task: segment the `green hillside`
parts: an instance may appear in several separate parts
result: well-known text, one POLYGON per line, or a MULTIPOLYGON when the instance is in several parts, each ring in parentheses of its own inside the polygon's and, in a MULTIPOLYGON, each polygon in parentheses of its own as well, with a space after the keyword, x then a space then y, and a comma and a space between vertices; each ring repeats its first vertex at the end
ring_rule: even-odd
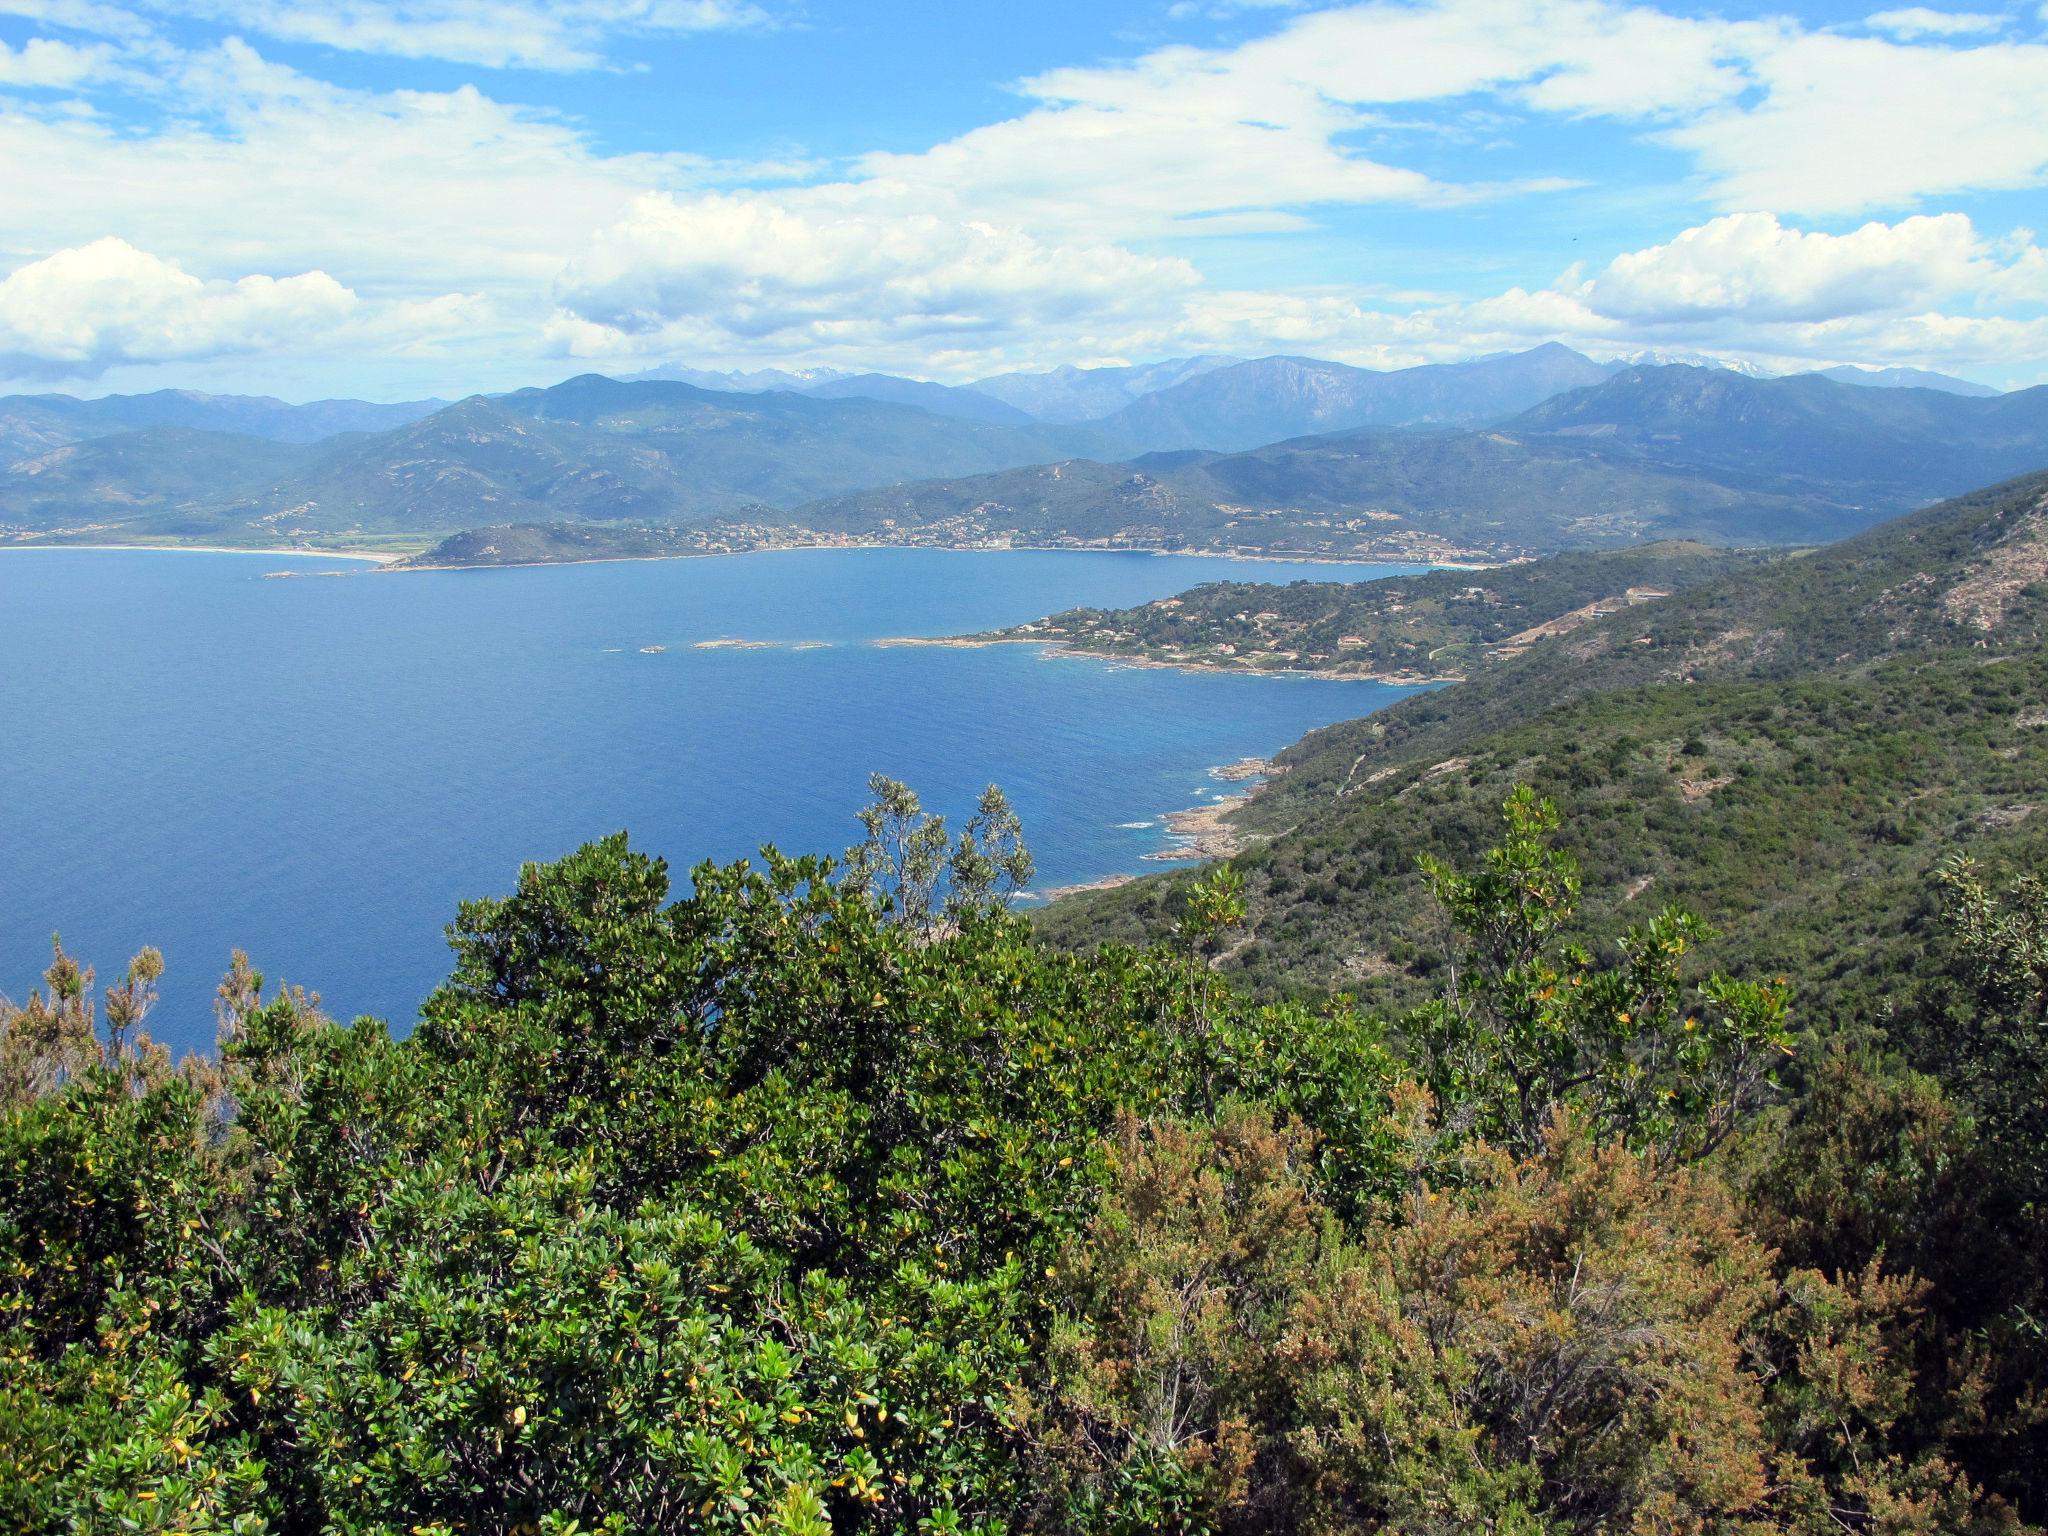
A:
MULTIPOLYGON (((1815 1005, 1875 997, 1920 940, 1927 872, 1958 848, 2019 868, 2048 848, 2048 663, 2048 477, 2035 477, 1923 511, 1851 540, 1622 611, 1375 716, 1315 733, 1279 757, 1287 772, 1237 818, 1258 844, 1235 861, 1250 885, 1251 937, 1229 962, 1263 989, 1312 992, 1336 986, 1402 1000, 1431 986, 1442 958, 1414 859, 1421 850, 1471 851, 1486 837, 1505 787, 1528 781, 1569 809, 1563 839, 1587 863, 1596 923, 1638 902, 1681 899, 1713 914, 1724 935, 1709 952, 1732 963, 1801 972, 1815 1005)), ((1060 901, 1040 919, 1045 933, 1067 944, 1164 931, 1179 908, 1185 875, 1060 901)))
POLYGON ((1949 877, 1938 950, 1892 978, 1900 1007, 1955 1026, 1942 1077, 1921 1075, 1796 1027, 1785 979, 1707 973, 1690 944, 1697 922, 1672 909, 1586 953, 1566 943, 1580 881, 1543 807, 1517 794, 1489 854, 1435 870, 1433 896, 1463 980, 1396 1020, 1337 1006, 1257 1006, 1210 970, 1240 919, 1227 884, 1205 888, 1172 947, 1065 954, 1038 943, 1001 897, 1028 864, 993 791, 957 844, 881 779, 849 858, 698 866, 685 895, 621 834, 520 874, 509 895, 463 904, 449 930, 454 969, 403 1040, 372 1018, 343 1026, 236 955, 219 988, 220 1055, 174 1065, 145 1030, 163 957, 144 949, 105 991, 62 949, 24 1006, 0 1002, 0 1516, 19 1531, 721 1533, 1179 1533, 1731 1531, 1748 1536, 2026 1536, 2048 1490, 2037 1402, 2048 1368, 2034 1320, 2047 1297, 2037 1031, 2048 992, 2025 968, 2048 902, 1949 877))
MULTIPOLYGON (((251 510, 275 477, 288 474, 317 450, 304 446, 181 427, 157 427, 64 443, 16 460, 0 471, 0 532, 68 530, 80 536, 121 531, 150 535, 212 536, 238 524, 226 508, 242 503, 251 510)), ((250 534, 263 538, 265 531, 251 527, 250 534)))
POLYGON ((1163 664, 1254 671, 1299 671, 1417 681, 1444 679, 1519 653, 1546 634, 1568 632, 1618 607, 1647 602, 1755 563, 1764 556, 1716 550, 1696 543, 1665 541, 1614 551, 1568 553, 1485 570, 1443 570, 1370 582, 1210 583, 1130 610, 1074 609, 974 639, 1052 642, 1093 655, 1130 657, 1163 664))
POLYGON ((1659 537, 1694 537, 1727 543, 1821 539, 1864 525, 1867 518, 1820 498, 1734 490, 1702 478, 1612 461, 1585 444, 1484 433, 1363 431, 1283 443, 1241 454, 1170 453, 1123 464, 1071 461, 958 480, 932 481, 831 498, 792 509, 785 520, 813 529, 903 537, 913 531, 970 539, 1176 549, 1232 550, 1285 556, 1420 559, 1518 555, 1559 548, 1612 545, 1659 537))

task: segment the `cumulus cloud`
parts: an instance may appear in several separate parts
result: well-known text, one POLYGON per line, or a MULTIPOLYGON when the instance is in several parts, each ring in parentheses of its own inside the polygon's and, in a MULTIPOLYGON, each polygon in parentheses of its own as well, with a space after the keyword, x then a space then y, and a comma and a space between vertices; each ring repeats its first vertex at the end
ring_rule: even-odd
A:
POLYGON ((873 216, 752 195, 713 195, 684 201, 668 196, 644 196, 566 269, 556 290, 563 313, 556 339, 579 355, 625 352, 681 335, 730 346, 808 347, 916 343, 950 347, 973 335, 993 340, 1146 312, 1200 281, 1187 261, 1143 256, 1112 245, 1060 246, 981 221, 954 221, 931 215, 873 216))
POLYGON ((1977 34, 2002 30, 2006 20, 1999 15, 1965 12, 1945 12, 1923 7, 1908 7, 1880 12, 1866 18, 1866 26, 1906 39, 1928 36, 1949 36, 1977 34))
POLYGON ((207 0, 196 9, 238 28, 286 41, 404 58, 428 58, 493 67, 519 66, 562 70, 589 69, 605 63, 607 41, 619 35, 682 34, 765 25, 768 14, 746 0, 483 0, 207 0))
POLYGON ((546 312, 547 286, 583 241, 644 191, 683 185, 701 164, 684 155, 598 154, 572 125, 495 101, 477 90, 366 92, 332 86, 266 60, 249 46, 234 42, 183 58, 166 83, 209 109, 208 121, 187 115, 145 135, 123 132, 96 116, 0 112, 0 154, 12 207, 35 210, 34 233, 41 250, 86 243, 115 226, 141 247, 220 271, 324 269, 378 298, 427 298, 451 291, 489 290, 514 310, 524 300, 546 312))
POLYGON ((1887 40, 1814 33, 1788 37, 1748 62, 1760 94, 1756 102, 1723 106, 1663 135, 1663 141, 1695 156, 1721 205, 1823 215, 1909 207, 1925 199, 1976 190, 2008 190, 2040 185, 2048 173, 2048 44, 1994 43, 1964 48, 1909 46, 1887 40))
POLYGON ((2040 250, 2028 245, 2012 263, 2001 262, 1962 213, 1912 217, 1891 225, 1872 221, 1844 236, 1787 228, 1774 214, 1753 212, 1723 216, 1657 246, 1619 256, 1577 291, 1590 308, 1617 319, 1654 325, 1731 317, 1752 321, 1817 321, 1864 314, 1898 312, 1960 295, 1981 295, 2030 283, 2038 273, 2040 250))
MULTIPOLYGON (((33 58, 97 103, 98 69, 150 67, 154 83, 102 112, 31 96, 0 102, 0 146, 11 206, 35 212, 0 228, 0 269, 92 243, 110 229, 207 281, 253 272, 326 272, 363 300, 347 332, 369 346, 371 318, 399 330, 376 358, 448 348, 472 370, 440 388, 523 381, 545 355, 810 360, 941 372, 1186 350, 1322 350, 1384 366, 1558 337, 1650 343, 1721 328, 1715 344, 1764 351, 1846 343, 1857 325, 1886 347, 1943 346, 1925 362, 2018 348, 2025 337, 1988 308, 2044 302, 2043 256, 2028 236, 2001 246, 1957 215, 1911 216, 1975 189, 2035 186, 2048 176, 2048 48, 1902 11, 1831 31, 1605 0, 1383 0, 1301 13, 1274 11, 1247 42, 1177 47, 1018 81, 1013 113, 925 148, 780 169, 718 165, 688 153, 610 153, 573 120, 469 88, 429 91, 348 89, 283 65, 242 41, 178 48, 95 0, 0 0, 103 42, 33 58), (1483 296, 1441 303, 1383 296, 1417 272, 1373 270, 1375 231, 1340 266, 1332 216, 1393 207, 1387 228, 1424 230, 1449 207, 1535 194, 1565 184, 1546 147, 1601 134, 1599 165, 1629 164, 1631 138, 1687 155, 1696 174, 1650 195, 1686 232, 1552 282, 1543 270, 1469 282, 1483 296), (1480 118, 1514 153, 1509 174, 1480 177, 1485 151, 1445 153, 1456 125, 1480 118), (1265 277, 1295 235, 1322 261, 1315 286, 1265 277), (1575 120, 1569 135, 1522 135, 1531 118, 1575 120)), ((345 0, 205 0, 251 34, 485 63, 592 64, 631 31, 749 24, 749 0, 345 0)))
POLYGON ((357 297, 323 271, 280 278, 254 274, 235 281, 205 281, 120 239, 106 238, 20 266, 0 282, 0 371, 19 377, 91 377, 118 363, 181 360, 313 341, 351 316, 357 297))
POLYGON ((113 63, 112 50, 104 45, 80 46, 48 38, 30 38, 17 50, 0 40, 0 88, 69 89, 109 72, 113 63))
POLYGON ((1185 352, 1307 352, 1370 367, 1403 367, 1562 340, 1601 355, 1654 349, 1744 357, 1784 371, 1854 360, 2001 373, 2040 367, 2048 320, 1978 312, 1987 301, 2048 301, 2048 257, 2027 235, 1988 241, 1960 214, 1871 223, 1841 235, 1795 228, 1766 213, 1723 216, 1589 270, 1571 269, 1546 286, 1516 286, 1474 300, 1389 300, 1339 286, 1303 291, 1212 287, 1189 265, 1133 273, 1142 258, 1116 248, 1049 248, 999 230, 846 218, 745 198, 649 202, 600 238, 564 279, 549 337, 559 353, 604 362, 663 355, 887 366, 953 379, 1080 356, 1142 358, 1185 352))
POLYGON ((1771 28, 1701 23, 1603 0, 1462 0, 1456 4, 1370 4, 1300 16, 1270 35, 1228 49, 1163 48, 1124 64, 1048 71, 1019 83, 1031 110, 917 153, 864 156, 855 166, 871 194, 893 193, 906 206, 918 199, 996 199, 1033 227, 1085 228, 1120 239, 1164 232, 1236 233, 1299 227, 1290 210, 1336 204, 1448 204, 1568 185, 1567 178, 1538 176, 1481 184, 1451 182, 1362 152, 1356 138, 1380 127, 1380 110, 1498 90, 1539 111, 1660 118, 1738 93, 1746 82, 1732 62, 1744 37, 1770 35, 1771 28))
POLYGON ((1029 110, 920 152, 868 155, 855 168, 872 189, 898 188, 903 198, 998 198, 1026 224, 1090 229, 1116 238, 1196 230, 1212 218, 1220 231, 1289 228, 1290 211, 1330 204, 1452 203, 1568 184, 1542 174, 1476 185, 1434 176, 1360 144, 1396 142, 1390 112, 1484 96, 1508 111, 1615 121, 1695 158, 1708 195, 1724 206, 1833 214, 1910 206, 1929 196, 2040 184, 2048 172, 2048 46, 1987 40, 1956 46, 1961 23, 1938 12, 1892 12, 1899 29, 1918 23, 1929 43, 1805 30, 1793 22, 1684 15, 1614 0, 1376 0, 1293 17, 1265 36, 1227 48, 1166 47, 1119 64, 1047 71, 1019 83, 1029 110))
MULTIPOLYGON (((1601 353, 1644 348, 1712 352, 1789 370, 1850 361, 1942 366, 1970 371, 2034 370, 2048 342, 2048 318, 1969 312, 1992 300, 2030 306, 2048 300, 2048 254, 2026 234, 1989 242, 1960 214, 1870 223, 1843 236, 1794 228, 1763 212, 1719 217, 1661 244, 1618 255, 1591 275, 1574 268, 1545 288, 1514 287, 1489 297, 1391 312, 1330 297, 1281 308, 1296 341, 1388 367, 1560 339, 1601 353)), ((1259 323, 1261 296, 1240 294, 1197 303, 1191 316, 1209 345, 1228 349, 1259 323)))

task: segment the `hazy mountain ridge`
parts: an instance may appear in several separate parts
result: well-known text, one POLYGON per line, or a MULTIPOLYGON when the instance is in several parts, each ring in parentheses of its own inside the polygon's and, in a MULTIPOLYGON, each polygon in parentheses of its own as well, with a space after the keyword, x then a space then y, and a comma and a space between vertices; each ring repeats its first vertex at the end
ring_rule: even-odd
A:
POLYGON ((139 511, 139 533, 164 531, 150 516, 175 501, 180 529, 234 537, 302 537, 336 533, 445 531, 503 522, 642 520, 685 521, 771 502, 788 505, 840 491, 945 470, 966 474, 1051 458, 1094 441, 1085 430, 977 422, 871 399, 814 399, 788 393, 738 394, 667 381, 623 382, 587 374, 552 387, 466 400, 388 432, 346 436, 284 461, 252 437, 207 439, 214 480, 176 467, 202 458, 197 444, 185 444, 164 475, 145 444, 98 438, 92 458, 128 467, 129 485, 109 470, 72 501, 24 461, 0 470, 0 523, 57 529, 125 502, 139 511))
POLYGON ((1381 372, 1299 357, 1274 357, 1232 365, 1148 394, 1099 424, 1138 453, 1193 448, 1232 452, 1295 437, 1368 427, 1469 426, 1499 420, 1565 391, 1602 381, 1608 370, 1568 348, 1551 344, 1526 352, 1464 362, 1381 372))
POLYGON ((1813 371, 1835 381, 1864 387, 1887 388, 1927 388, 1974 397, 1986 397, 2004 393, 1992 387, 1930 370, 1908 367, 1862 367, 1846 364, 1813 371))
POLYGON ((1014 372, 977 380, 967 387, 1004 402, 1049 423, 1077 423, 1105 418, 1145 395, 1243 360, 1229 355, 1209 354, 1130 366, 1115 365, 1087 368, 1067 365, 1042 372, 1014 372))
POLYGON ((1973 397, 1926 389, 1875 389, 1847 386, 1815 374, 1760 381, 1730 371, 1684 367, 1628 368, 1602 384, 1549 399, 1504 424, 1505 430, 1600 439, 1603 450, 1681 471, 1707 471, 1732 484, 1753 483, 1785 490, 1825 482, 1841 494, 1899 507, 2029 472, 2048 461, 2048 385, 1998 396, 1973 397))
POLYGON ((1044 420, 972 387, 951 386, 881 374, 859 374, 811 386, 802 391, 813 398, 865 398, 919 406, 937 414, 1015 426, 1032 426, 1044 420))
MULTIPOLYGON (((97 437, 91 452, 51 461, 49 443, 0 465, 0 526, 77 537, 84 531, 279 541, 363 535, 408 539, 486 525, 615 521, 667 525, 742 515, 753 524, 898 542, 1047 542, 1415 559, 1513 555, 1677 536, 1730 544, 1823 542, 1930 499, 2048 463, 2048 387, 1980 399, 1923 389, 1849 387, 1812 374, 1778 381, 1678 366, 1628 369, 1546 400, 1491 431, 1363 428, 1227 452, 1184 449, 1119 460, 1120 429, 986 421, 868 397, 709 390, 681 382, 581 376, 551 387, 469 399, 383 432, 340 434, 281 457, 272 442, 244 435, 97 437)), ((1501 400, 1598 366, 1557 348, 1433 370, 1340 374, 1286 360, 1269 421, 1316 410, 1412 412, 1486 388, 1501 400)), ((1215 369, 1148 398, 1216 406, 1273 371, 1251 363, 1215 369)))
POLYGON ((385 431, 445 408, 449 402, 433 399, 390 403, 334 399, 295 404, 268 397, 214 395, 182 390, 163 390, 147 394, 112 395, 89 400, 54 394, 0 397, 0 464, 73 442, 159 427, 238 434, 277 442, 312 443, 344 433, 385 431))

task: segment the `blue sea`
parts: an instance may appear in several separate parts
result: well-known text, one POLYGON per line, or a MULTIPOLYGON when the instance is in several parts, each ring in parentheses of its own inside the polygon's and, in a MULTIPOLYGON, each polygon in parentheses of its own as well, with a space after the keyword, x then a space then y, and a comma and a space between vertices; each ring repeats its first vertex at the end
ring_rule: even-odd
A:
POLYGON ((1140 857, 1166 845, 1162 814, 1230 791, 1210 769, 1284 747, 1313 727, 1378 710, 1410 690, 1363 682, 1186 673, 1047 654, 1034 646, 883 648, 876 638, 978 632, 1076 605, 1133 605, 1215 579, 1370 579, 1412 567, 1303 565, 1109 553, 856 550, 467 572, 378 574, 355 562, 275 555, 20 549, 0 552, 0 993, 21 1001, 46 965, 51 932, 110 980, 141 945, 159 946, 169 966, 152 1031, 182 1050, 212 1044, 211 992, 234 947, 246 948, 269 980, 305 984, 339 1017, 375 1013, 402 1030, 448 967, 443 931, 460 899, 508 890, 522 861, 551 859, 617 828, 670 861, 679 887, 698 860, 739 858, 770 842, 789 852, 837 852, 852 840, 871 769, 905 780, 957 824, 985 783, 1000 782, 1020 812, 1045 887, 1154 868, 1140 857), (766 648, 698 648, 713 640, 771 641, 766 648))

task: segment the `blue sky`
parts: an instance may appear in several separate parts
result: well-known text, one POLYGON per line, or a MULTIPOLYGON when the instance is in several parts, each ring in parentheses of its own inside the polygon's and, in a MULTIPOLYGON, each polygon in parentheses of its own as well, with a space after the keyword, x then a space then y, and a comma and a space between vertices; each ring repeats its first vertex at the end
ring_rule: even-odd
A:
POLYGON ((1299 352, 1387 368, 1561 340, 1597 356, 1705 353, 1779 370, 1846 362, 1932 367, 2011 387, 2048 381, 2048 257, 2035 236, 2048 207, 2048 6, 1674 8, 1598 0, 1324 6, 1218 0, 1012 5, 756 0, 216 0, 125 7, 100 0, 0 0, 0 386, 89 392, 174 386, 314 395, 449 395, 653 365, 875 367, 956 382, 1000 371, 1208 352, 1299 352))

